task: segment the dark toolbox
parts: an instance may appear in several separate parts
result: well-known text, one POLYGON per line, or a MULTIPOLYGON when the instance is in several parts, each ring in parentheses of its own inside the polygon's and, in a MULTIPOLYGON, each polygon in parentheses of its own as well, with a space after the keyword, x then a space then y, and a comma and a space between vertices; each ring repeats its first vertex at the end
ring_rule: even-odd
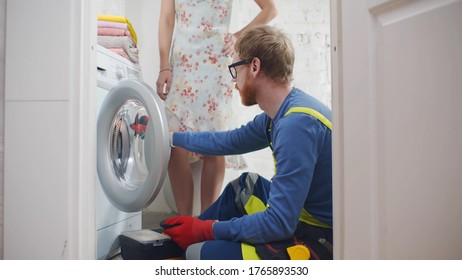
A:
POLYGON ((177 244, 170 239, 170 237, 161 233, 161 229, 141 229, 143 230, 128 231, 122 232, 119 238, 121 249, 121 255, 124 260, 154 260, 177 259, 183 259, 184 252, 177 244))

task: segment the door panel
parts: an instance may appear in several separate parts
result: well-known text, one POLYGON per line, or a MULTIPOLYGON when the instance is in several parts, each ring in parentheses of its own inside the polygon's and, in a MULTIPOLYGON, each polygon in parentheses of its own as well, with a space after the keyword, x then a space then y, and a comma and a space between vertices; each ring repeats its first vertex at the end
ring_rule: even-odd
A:
POLYGON ((460 123, 462 112, 458 107, 462 104, 462 56, 459 51, 462 44, 462 1, 406 1, 359 1, 353 4, 349 1, 336 1, 334 13, 340 18, 335 29, 339 49, 335 56, 334 74, 339 83, 334 88, 334 112, 338 111, 337 118, 339 128, 334 136, 337 153, 334 157, 334 196, 339 197, 335 209, 337 231, 336 258, 358 259, 460 259, 462 255, 462 245, 459 241, 462 231, 462 224, 457 222, 462 211, 462 173, 458 170, 462 165, 462 132, 460 123))

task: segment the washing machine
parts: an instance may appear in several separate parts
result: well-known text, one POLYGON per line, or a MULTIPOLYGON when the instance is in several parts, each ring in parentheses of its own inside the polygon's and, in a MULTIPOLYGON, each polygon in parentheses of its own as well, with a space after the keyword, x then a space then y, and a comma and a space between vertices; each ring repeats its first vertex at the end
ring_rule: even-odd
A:
POLYGON ((142 74, 139 66, 103 47, 98 46, 97 55, 97 141, 96 218, 97 237, 96 252, 97 259, 105 259, 112 258, 120 252, 118 237, 121 232, 141 229, 142 209, 148 206, 155 198, 162 187, 166 174, 170 150, 167 124, 163 104, 161 100, 150 86, 142 81, 142 74))

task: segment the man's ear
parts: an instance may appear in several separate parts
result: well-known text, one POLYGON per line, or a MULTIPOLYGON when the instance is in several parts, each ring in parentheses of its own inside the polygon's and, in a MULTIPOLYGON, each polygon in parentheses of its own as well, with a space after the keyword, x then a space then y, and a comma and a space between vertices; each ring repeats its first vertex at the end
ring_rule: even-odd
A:
POLYGON ((259 71, 260 73, 261 67, 261 62, 259 58, 256 57, 252 60, 251 65, 251 71, 254 76, 258 75, 259 71))

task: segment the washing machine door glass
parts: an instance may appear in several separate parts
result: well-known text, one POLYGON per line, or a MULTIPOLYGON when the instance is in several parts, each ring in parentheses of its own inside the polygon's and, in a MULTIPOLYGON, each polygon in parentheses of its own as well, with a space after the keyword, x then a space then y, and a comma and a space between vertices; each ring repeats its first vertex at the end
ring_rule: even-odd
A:
POLYGON ((103 103, 98 117, 97 132, 97 166, 98 174, 104 193, 116 208, 126 212, 134 212, 139 211, 150 204, 158 194, 165 178, 170 150, 169 145, 168 129, 162 102, 152 89, 146 84, 140 81, 126 80, 111 89, 103 103))
POLYGON ((149 173, 146 163, 145 150, 145 133, 150 119, 146 109, 142 103, 137 100, 130 99, 123 103, 114 116, 110 130, 109 141, 109 148, 112 164, 117 177, 130 189, 135 189, 144 184, 148 177, 149 173))

